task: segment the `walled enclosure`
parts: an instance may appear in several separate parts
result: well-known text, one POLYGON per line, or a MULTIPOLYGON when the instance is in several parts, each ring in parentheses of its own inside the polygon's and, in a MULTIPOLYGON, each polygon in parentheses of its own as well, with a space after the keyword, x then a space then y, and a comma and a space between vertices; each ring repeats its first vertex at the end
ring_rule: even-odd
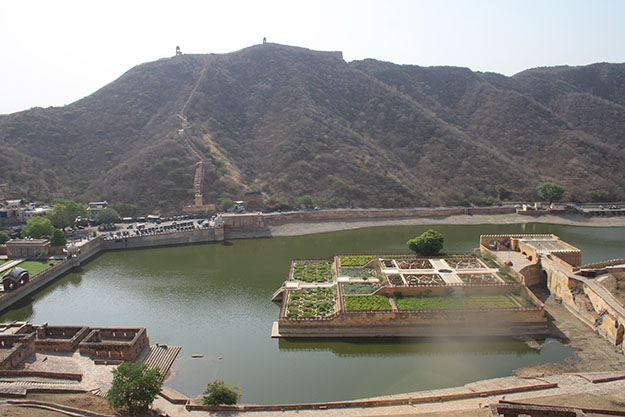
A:
POLYGON ((145 328, 122 328, 118 329, 102 328, 94 328, 78 346, 80 353, 99 358, 129 361, 134 361, 149 343, 146 330, 145 328))
POLYGON ((499 269, 489 267, 475 256, 453 257, 417 257, 413 255, 337 255, 327 260, 292 260, 286 283, 274 294, 274 300, 282 298, 280 316, 272 330, 272 337, 389 337, 420 336, 510 336, 548 333, 543 304, 521 283, 507 283, 498 277, 499 282, 478 284, 461 281, 456 277, 473 270, 488 276, 499 269), (403 297, 429 297, 464 300, 464 297, 506 297, 510 294, 514 294, 527 302, 494 307, 457 307, 411 310, 399 309, 395 303, 399 293, 403 297), (287 312, 287 305, 293 291, 315 291, 316 287, 325 291, 336 288, 335 306, 331 315, 310 317, 287 312), (314 263, 331 265, 332 281, 314 282, 301 282, 294 277, 296 264, 314 265, 314 263), (388 307, 374 310, 346 310, 344 297, 355 296, 364 299, 388 300, 388 307), (368 270, 366 279, 350 276, 340 276, 343 267, 340 260, 344 257, 364 259, 361 266, 345 265, 353 271, 368 270), (371 293, 343 293, 342 286, 351 284, 372 285, 371 293), (417 280, 409 284, 392 284, 386 274, 414 275, 417 280), (439 284, 431 284, 427 277, 438 273, 446 275, 439 284), (373 271, 377 271, 377 276, 372 277, 373 271), (419 277, 425 280, 420 283, 419 277))
POLYGON ((0 323, 0 369, 17 369, 26 359, 37 351, 48 352, 74 352, 78 349, 81 354, 89 355, 95 358, 102 358, 123 361, 134 361, 149 344, 149 339, 145 328, 91 328, 84 326, 50 326, 46 323, 39 326, 24 322, 0 323))

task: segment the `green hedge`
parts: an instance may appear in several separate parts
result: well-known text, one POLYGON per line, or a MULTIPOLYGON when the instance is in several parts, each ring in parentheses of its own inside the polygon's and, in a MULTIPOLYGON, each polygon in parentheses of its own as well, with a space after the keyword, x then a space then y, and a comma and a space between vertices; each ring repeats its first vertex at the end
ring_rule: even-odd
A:
POLYGON ((374 258, 371 256, 341 256, 339 257, 340 261, 340 265, 343 266, 364 266, 374 258))
POLYGON ((344 298, 345 306, 346 310, 350 311, 365 310, 391 310, 391 305, 387 297, 379 295, 345 295, 344 298))

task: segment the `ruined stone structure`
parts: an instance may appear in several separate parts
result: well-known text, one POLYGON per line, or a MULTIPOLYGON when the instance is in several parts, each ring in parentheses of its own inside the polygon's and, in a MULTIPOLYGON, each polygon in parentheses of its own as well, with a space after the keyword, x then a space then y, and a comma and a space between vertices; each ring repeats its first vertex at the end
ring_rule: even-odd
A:
POLYGON ((79 343, 88 335, 89 328, 85 326, 49 326, 46 322, 40 326, 35 327, 36 339, 35 343, 37 350, 42 351, 69 352, 73 352, 77 350, 79 343))
POLYGON ((79 351, 83 354, 89 355, 98 358, 128 361, 135 361, 139 355, 149 344, 147 333, 145 328, 94 328, 79 345, 79 351))
POLYGON ((30 356, 34 354, 36 349, 35 342, 35 337, 33 333, 27 334, 16 333, 14 334, 8 334, 0 333, 0 369, 4 370, 17 368, 20 365, 30 356))
POLYGON ((508 265, 516 276, 528 285, 542 285, 547 287, 551 294, 559 299, 565 307, 594 330, 620 349, 625 350, 624 342, 625 324, 625 308, 620 300, 616 298, 605 284, 611 279, 616 280, 615 276, 623 278, 625 274, 625 260, 619 259, 588 265, 582 265, 582 255, 580 250, 562 241, 556 235, 483 235, 480 239, 480 249, 483 255, 492 257, 501 265, 508 265))
POLYGON ((104 359, 118 361, 135 361, 141 353, 149 344, 146 328, 91 328, 84 326, 50 326, 46 323, 39 326, 24 322, 0 323, 0 369, 14 369, 20 366, 26 359, 37 351, 58 352, 74 352, 78 349, 81 354, 89 355, 96 359, 104 359))

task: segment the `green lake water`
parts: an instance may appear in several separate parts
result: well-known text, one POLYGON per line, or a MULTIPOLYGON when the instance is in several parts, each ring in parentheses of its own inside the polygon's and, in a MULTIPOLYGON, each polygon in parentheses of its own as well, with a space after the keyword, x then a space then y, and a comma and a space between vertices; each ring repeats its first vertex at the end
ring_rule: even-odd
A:
POLYGON ((406 252, 405 241, 431 227, 443 233, 445 240, 444 252, 468 252, 479 244, 479 234, 524 233, 554 233, 582 250, 585 263, 625 256, 625 228, 593 228, 535 224, 520 225, 501 225, 381 227, 303 236, 229 241, 225 244, 212 244, 105 253, 75 272, 70 273, 3 314, 0 320, 28 320, 34 323, 48 322, 57 325, 83 324, 93 326, 146 327, 152 344, 182 345, 183 349, 173 367, 173 376, 165 384, 192 397, 201 393, 209 381, 218 378, 229 384, 238 383, 244 395, 242 401, 250 403, 285 403, 350 399, 454 386, 481 379, 509 375, 513 369, 542 362, 563 362, 574 355, 573 349, 549 338, 540 352, 529 348, 524 343, 508 339, 275 340, 270 338, 271 324, 278 318, 279 306, 270 301, 272 294, 285 281, 291 258, 322 258, 337 253, 383 253, 406 252), (191 358, 191 354, 204 354, 202 359, 191 358))

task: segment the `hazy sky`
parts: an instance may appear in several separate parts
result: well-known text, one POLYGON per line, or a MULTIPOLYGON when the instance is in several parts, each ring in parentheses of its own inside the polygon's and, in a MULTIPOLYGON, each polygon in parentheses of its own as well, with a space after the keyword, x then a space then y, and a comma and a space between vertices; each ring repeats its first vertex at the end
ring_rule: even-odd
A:
POLYGON ((510 75, 531 67, 559 65, 581 65, 597 62, 625 62, 625 0, 555 1, 551 0, 431 1, 341 1, 270 1, 205 0, 201 1, 126 1, 0 0, 0 115, 31 108, 64 105, 90 94, 118 77, 137 64, 173 55, 177 44, 186 53, 225 53, 260 43, 265 35, 268 41, 320 50, 341 50, 346 61, 367 58, 425 66, 448 65, 469 67, 473 70, 497 72, 510 75))

